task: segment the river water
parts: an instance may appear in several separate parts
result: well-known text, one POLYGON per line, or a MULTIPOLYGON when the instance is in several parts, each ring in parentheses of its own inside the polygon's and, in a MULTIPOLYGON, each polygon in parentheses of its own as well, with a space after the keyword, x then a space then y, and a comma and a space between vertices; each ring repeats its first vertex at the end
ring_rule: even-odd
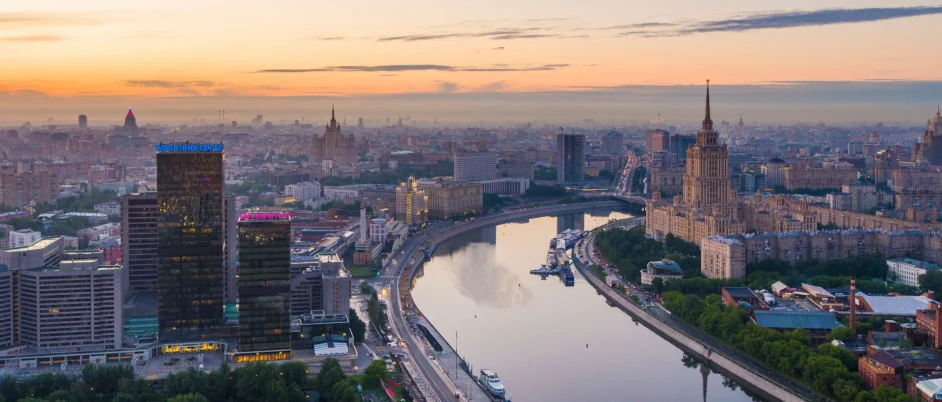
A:
POLYGON ((442 334, 472 366, 475 373, 484 367, 496 371, 515 401, 752 401, 733 381, 710 371, 620 310, 609 306, 575 269, 575 287, 565 287, 555 276, 543 280, 528 272, 544 263, 550 239, 566 228, 588 230, 629 215, 615 210, 538 218, 469 232, 441 244, 433 257, 417 275, 412 293, 416 304, 442 334))

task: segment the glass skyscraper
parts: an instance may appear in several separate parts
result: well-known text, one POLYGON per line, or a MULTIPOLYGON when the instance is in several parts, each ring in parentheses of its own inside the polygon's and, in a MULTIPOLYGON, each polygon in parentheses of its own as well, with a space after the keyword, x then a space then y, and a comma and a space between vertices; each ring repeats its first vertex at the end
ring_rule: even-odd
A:
POLYGON ((224 318, 223 291, 223 160, 222 147, 202 146, 194 144, 162 144, 157 147, 157 200, 159 213, 158 224, 158 314, 159 336, 161 342, 189 342, 202 340, 223 329, 224 318))
POLYGON ((288 213, 244 213, 239 216, 238 256, 239 344, 238 349, 240 354, 251 352, 282 352, 269 354, 271 360, 286 358, 284 354, 289 352, 291 347, 290 316, 290 303, 291 234, 290 219, 288 213))

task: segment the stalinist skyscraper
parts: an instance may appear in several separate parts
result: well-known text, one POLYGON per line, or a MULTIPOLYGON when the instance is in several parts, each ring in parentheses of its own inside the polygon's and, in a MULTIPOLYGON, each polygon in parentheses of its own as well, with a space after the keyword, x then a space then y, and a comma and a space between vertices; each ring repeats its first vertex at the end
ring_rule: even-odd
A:
POLYGON ((709 81, 707 81, 705 108, 705 116, 702 122, 702 127, 696 135, 696 144, 688 148, 687 154, 686 171, 683 181, 683 203, 689 207, 696 209, 708 208, 715 205, 724 205, 735 199, 735 194, 731 194, 731 179, 728 166, 728 150, 726 144, 720 145, 718 141, 718 133, 714 130, 710 112, 709 81))
POLYGON ((321 162, 325 160, 332 160, 339 164, 344 165, 352 164, 357 162, 357 153, 354 135, 344 135, 341 130, 341 126, 337 123, 334 111, 332 107, 332 116, 323 136, 316 134, 313 137, 313 146, 312 153, 310 158, 312 162, 321 162))

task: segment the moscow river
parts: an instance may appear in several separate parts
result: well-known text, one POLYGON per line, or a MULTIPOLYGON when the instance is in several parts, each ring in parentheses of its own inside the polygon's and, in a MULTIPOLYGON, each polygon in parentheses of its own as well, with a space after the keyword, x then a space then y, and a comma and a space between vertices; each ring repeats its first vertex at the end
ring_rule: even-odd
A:
POLYGON ((417 305, 441 333, 473 367, 475 374, 484 368, 496 370, 514 401, 740 401, 752 401, 733 381, 702 367, 676 347, 641 325, 619 309, 610 307, 574 268, 575 287, 565 287, 556 276, 543 280, 528 272, 544 263, 550 239, 566 228, 590 230, 614 219, 630 217, 616 210, 531 219, 525 222, 505 224, 465 233, 440 245, 432 258, 417 275, 412 294, 417 305))

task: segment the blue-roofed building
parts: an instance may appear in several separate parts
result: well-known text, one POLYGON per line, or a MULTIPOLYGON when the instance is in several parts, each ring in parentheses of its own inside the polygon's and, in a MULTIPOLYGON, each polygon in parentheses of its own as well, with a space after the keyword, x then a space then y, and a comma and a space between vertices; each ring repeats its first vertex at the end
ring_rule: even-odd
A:
POLYGON ((768 328, 783 332, 787 332, 796 329, 803 329, 808 330, 813 342, 817 344, 825 341, 825 337, 832 329, 844 326, 838 320, 836 314, 832 312, 785 311, 773 310, 754 310, 752 313, 752 320, 761 327, 768 328))
POLYGON ((648 263, 645 269, 641 269, 641 281, 642 285, 652 285, 654 279, 660 278, 665 282, 672 280, 680 280, 683 276, 683 270, 679 264, 669 259, 664 259, 659 261, 653 261, 648 263))

